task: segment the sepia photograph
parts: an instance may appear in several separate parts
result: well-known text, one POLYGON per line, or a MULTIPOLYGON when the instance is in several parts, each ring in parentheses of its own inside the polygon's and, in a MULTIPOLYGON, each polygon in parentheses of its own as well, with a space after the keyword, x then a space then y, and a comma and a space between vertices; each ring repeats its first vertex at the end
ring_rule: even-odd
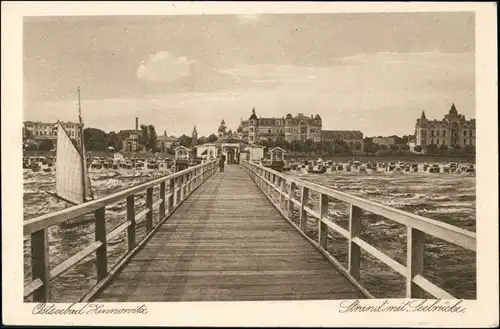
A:
MULTIPOLYGON (((22 224, 22 261, 23 301, 33 315, 145 313, 152 302, 238 302, 337 301, 335 313, 406 312, 422 312, 466 313, 467 303, 479 301, 478 225, 495 218, 478 217, 478 177, 488 174, 478 154, 486 149, 476 141, 476 119, 481 111, 498 112, 478 105, 477 18, 475 11, 433 11, 399 12, 286 12, 189 14, 31 15, 21 16, 21 99, 19 133, 23 137, 11 148, 22 150, 22 182, 17 181, 22 194, 22 213, 8 221, 22 224)), ((485 266, 498 266, 497 254, 491 254, 496 262, 485 266)), ((493 148, 486 158, 497 156, 493 148)))

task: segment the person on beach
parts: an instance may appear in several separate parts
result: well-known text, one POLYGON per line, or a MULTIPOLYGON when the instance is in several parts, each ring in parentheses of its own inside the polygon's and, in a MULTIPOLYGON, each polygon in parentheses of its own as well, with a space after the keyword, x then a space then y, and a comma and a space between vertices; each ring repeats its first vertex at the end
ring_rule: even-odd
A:
POLYGON ((225 159, 226 159, 224 154, 221 154, 220 160, 219 162, 220 172, 224 172, 224 165, 225 159))

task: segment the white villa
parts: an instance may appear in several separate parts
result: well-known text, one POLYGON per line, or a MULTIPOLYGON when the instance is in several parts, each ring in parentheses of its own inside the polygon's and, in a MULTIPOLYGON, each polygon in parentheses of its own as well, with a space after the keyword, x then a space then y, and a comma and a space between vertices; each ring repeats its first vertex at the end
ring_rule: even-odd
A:
POLYGON ((225 157, 225 164, 231 164, 236 163, 240 160, 245 160, 258 161, 263 158, 264 152, 264 147, 259 145, 254 144, 250 145, 239 139, 231 137, 224 138, 221 138, 213 143, 207 143, 196 146, 196 156, 203 159, 209 159, 218 157, 222 153, 225 157))

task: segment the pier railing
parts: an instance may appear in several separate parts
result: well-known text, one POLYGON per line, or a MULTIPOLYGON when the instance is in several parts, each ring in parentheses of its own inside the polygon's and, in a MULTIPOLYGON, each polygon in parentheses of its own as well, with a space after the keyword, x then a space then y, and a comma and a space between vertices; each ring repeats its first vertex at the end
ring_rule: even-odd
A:
POLYGON ((422 298, 425 292, 437 298, 453 300, 454 296, 437 286, 424 276, 425 235, 428 235, 448 242, 468 250, 476 252, 476 233, 435 220, 413 214, 355 196, 286 175, 252 162, 242 161, 243 166, 262 191, 282 215, 286 219, 348 278, 355 285, 368 297, 375 298, 372 294, 360 284, 361 256, 361 249, 391 268, 406 278, 406 298, 422 298), (407 230, 407 245, 406 266, 400 263, 360 238, 361 223, 361 214, 363 210, 406 226, 407 230), (328 228, 346 238, 348 245, 348 266, 346 267, 337 259, 330 254, 327 249, 327 240, 328 228), (349 228, 345 229, 328 218, 328 206, 329 198, 336 199, 349 205, 349 228), (306 233, 306 225, 308 216, 317 220, 317 241, 310 238, 306 233), (319 206, 319 212, 312 209, 309 205, 309 197, 312 192, 320 195, 319 206), (294 208, 298 210, 300 218, 297 226, 292 220, 294 208), (300 201, 296 199, 295 195, 297 189, 301 190, 300 201))
POLYGON ((121 267, 149 238, 156 230, 178 207, 191 193, 216 171, 217 167, 215 160, 194 167, 117 192, 99 199, 31 219, 24 222, 24 236, 31 236, 31 247, 32 281, 24 286, 24 298, 32 296, 34 302, 50 301, 51 281, 66 272, 87 257, 95 253, 97 276, 97 284, 79 300, 87 301, 106 284, 121 267), (69 220, 94 212, 95 230, 95 241, 53 268, 49 264, 49 246, 48 229, 53 226, 61 224, 69 220), (128 251, 112 269, 108 269, 107 242, 120 235, 126 230, 127 232, 128 251), (126 221, 110 232, 106 232, 106 216, 105 207, 126 198, 126 221), (136 214, 135 198, 137 194, 146 192, 146 209, 136 214), (146 234, 140 241, 136 241, 136 226, 145 220, 146 234), (153 200, 153 188, 159 187, 159 200, 153 200), (154 210, 158 210, 159 221, 153 226, 153 214, 154 210))

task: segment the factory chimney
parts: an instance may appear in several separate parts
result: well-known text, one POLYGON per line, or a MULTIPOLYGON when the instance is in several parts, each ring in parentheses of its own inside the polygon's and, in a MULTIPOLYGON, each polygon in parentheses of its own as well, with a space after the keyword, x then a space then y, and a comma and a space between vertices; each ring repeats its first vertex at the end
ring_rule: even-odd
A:
POLYGON ((138 121, 138 117, 136 117, 135 120, 135 129, 137 133, 139 129, 138 121))

